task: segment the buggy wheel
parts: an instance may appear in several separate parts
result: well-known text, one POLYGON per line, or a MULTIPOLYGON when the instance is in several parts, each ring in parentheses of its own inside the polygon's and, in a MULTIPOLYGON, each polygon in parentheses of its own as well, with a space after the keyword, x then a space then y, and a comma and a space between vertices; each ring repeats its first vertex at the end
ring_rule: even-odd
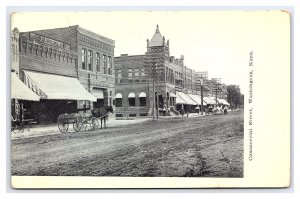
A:
POLYGON ((69 124, 67 123, 62 122, 58 122, 58 126, 59 130, 63 133, 67 133, 69 126, 69 124))
POLYGON ((81 131, 85 131, 88 130, 88 126, 90 125, 88 121, 85 120, 82 124, 80 129, 81 131))
POLYGON ((81 120, 77 118, 73 123, 73 129, 77 132, 79 132, 81 130, 82 126, 82 121, 81 120))

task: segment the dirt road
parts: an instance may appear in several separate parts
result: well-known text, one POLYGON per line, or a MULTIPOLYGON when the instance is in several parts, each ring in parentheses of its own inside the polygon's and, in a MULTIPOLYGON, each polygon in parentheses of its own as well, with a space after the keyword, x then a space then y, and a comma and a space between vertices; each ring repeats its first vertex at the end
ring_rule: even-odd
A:
POLYGON ((83 176, 190 176, 243 177, 243 111, 230 112, 228 115, 212 116, 207 116, 191 118, 174 118, 162 119, 155 121, 148 121, 134 125, 115 127, 103 130, 74 133, 52 135, 12 140, 12 175, 83 176))

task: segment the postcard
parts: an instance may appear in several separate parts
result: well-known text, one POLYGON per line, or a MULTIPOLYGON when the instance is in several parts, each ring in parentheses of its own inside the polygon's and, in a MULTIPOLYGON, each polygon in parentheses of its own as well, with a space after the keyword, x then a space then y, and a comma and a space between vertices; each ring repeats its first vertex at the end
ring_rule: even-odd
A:
POLYGON ((11 12, 10 48, 11 98, 11 129, 8 135, 11 139, 10 159, 11 163, 11 186, 16 189, 81 188, 251 188, 259 187, 281 188, 290 186, 290 61, 291 51, 290 34, 291 13, 282 10, 232 11, 182 10, 144 11, 32 12, 11 12))

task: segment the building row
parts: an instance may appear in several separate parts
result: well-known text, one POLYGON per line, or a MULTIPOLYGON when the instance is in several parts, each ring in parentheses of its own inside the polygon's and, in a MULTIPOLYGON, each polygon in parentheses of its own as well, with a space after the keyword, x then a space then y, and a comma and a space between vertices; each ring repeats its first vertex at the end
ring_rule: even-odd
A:
POLYGON ((131 117, 150 116, 154 114, 153 109, 159 109, 168 114, 175 114, 182 106, 188 111, 193 111, 198 107, 202 108, 199 102, 202 88, 204 99, 204 105, 213 104, 212 97, 217 97, 216 103, 221 103, 222 99, 226 100, 226 85, 219 83, 215 80, 207 80, 207 73, 196 72, 185 66, 183 54, 179 59, 170 55, 170 42, 161 35, 158 25, 151 40, 147 39, 146 48, 146 53, 141 55, 133 55, 123 54, 117 57, 114 56, 115 41, 111 39, 77 26, 68 26, 70 27, 24 32, 19 32, 17 28, 12 31, 11 38, 11 66, 12 74, 17 76, 28 89, 28 91, 24 91, 24 87, 12 82, 12 88, 25 95, 21 97, 17 95, 12 97, 12 116, 16 115, 20 107, 19 101, 21 100, 24 117, 33 118, 39 123, 56 122, 58 114, 85 111, 95 108, 107 106, 114 106, 116 117, 131 117), (28 96, 34 94, 38 97, 38 101, 26 99, 26 93, 28 96))

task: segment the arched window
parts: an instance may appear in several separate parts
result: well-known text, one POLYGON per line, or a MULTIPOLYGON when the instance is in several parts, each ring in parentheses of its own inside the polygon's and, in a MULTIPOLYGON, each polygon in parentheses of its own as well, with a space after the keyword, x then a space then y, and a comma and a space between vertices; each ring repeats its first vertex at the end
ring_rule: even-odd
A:
POLYGON ((146 93, 145 92, 141 92, 139 95, 139 100, 140 106, 146 106, 146 93))
POLYGON ((116 107, 122 107, 122 94, 121 93, 117 93, 115 96, 116 103, 116 107))
POLYGON ((128 96, 128 100, 129 106, 135 106, 135 94, 134 93, 130 93, 128 96))

